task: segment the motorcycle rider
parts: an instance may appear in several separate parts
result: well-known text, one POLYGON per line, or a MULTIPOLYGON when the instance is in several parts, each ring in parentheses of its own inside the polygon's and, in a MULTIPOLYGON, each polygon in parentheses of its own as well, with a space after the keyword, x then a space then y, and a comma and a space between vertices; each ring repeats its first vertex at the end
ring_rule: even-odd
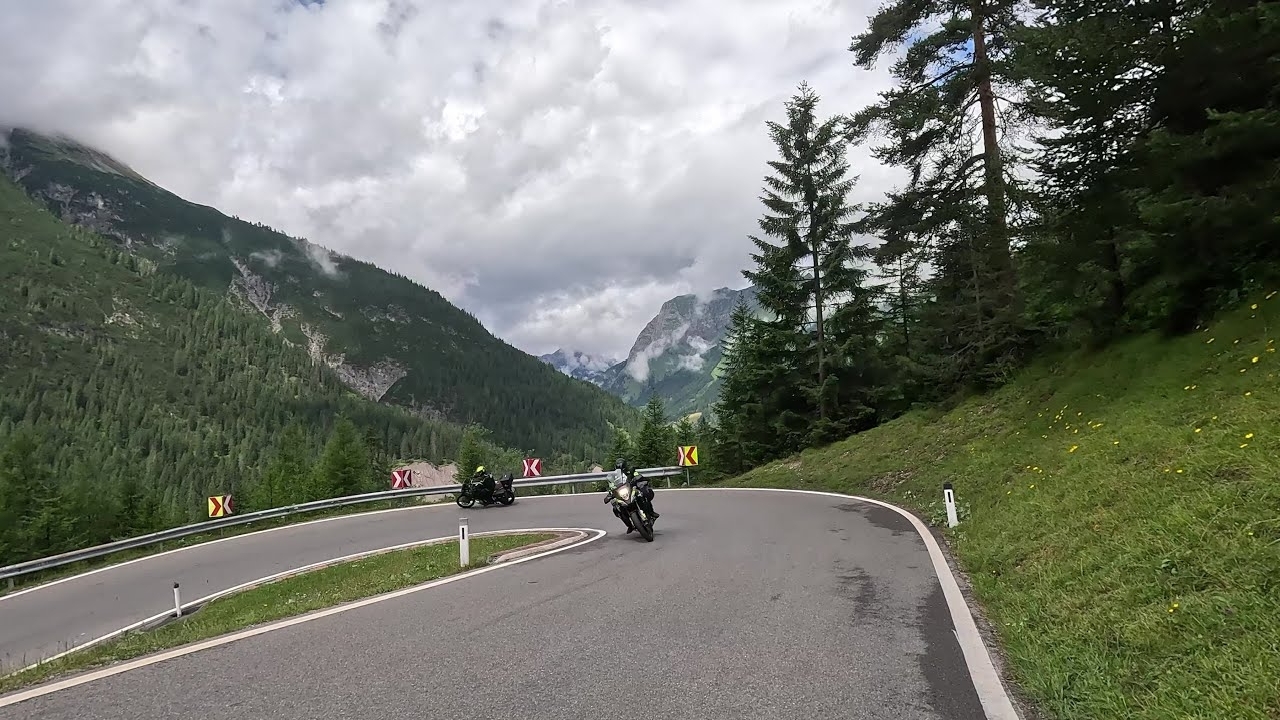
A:
MULTIPOLYGON (((652 500, 654 492, 647 481, 642 476, 637 486, 639 492, 638 501, 646 514, 656 521, 660 516, 653 507, 652 500)), ((628 464, 624 458, 618 458, 615 463, 615 470, 621 471, 629 481, 636 482, 636 470, 628 464)), ((621 513, 615 505, 612 512, 623 521, 627 528, 627 535, 635 530, 629 517, 621 513)), ((603 500, 607 503, 611 501, 611 496, 608 492, 603 500)))
POLYGON ((482 493, 483 502, 491 503, 494 499, 496 481, 483 465, 477 467, 472 477, 472 482, 479 487, 482 493))

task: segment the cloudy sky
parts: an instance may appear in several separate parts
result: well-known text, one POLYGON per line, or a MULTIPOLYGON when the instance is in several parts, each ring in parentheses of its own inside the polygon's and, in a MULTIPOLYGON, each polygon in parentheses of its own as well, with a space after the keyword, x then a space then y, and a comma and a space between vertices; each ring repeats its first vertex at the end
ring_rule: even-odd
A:
MULTIPOLYGON (((497 334, 534 355, 561 347, 621 356, 663 301, 677 294, 743 286, 766 161, 775 156, 763 122, 783 119, 783 103, 805 79, 823 96, 823 113, 856 111, 888 85, 886 73, 855 70, 847 46, 878 3, 865 0, 142 0, 11 0, 0 17, 0 123, 65 132, 106 151, 178 194, 411 276, 472 311, 497 334)), ((851 160, 862 181, 856 199, 874 198, 896 177, 853 150, 851 160)))

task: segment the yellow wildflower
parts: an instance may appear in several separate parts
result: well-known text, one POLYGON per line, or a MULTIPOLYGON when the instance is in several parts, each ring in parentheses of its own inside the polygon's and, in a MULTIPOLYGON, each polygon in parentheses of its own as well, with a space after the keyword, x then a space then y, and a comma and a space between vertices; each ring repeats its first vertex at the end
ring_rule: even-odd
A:
POLYGON ((1073 453, 1078 449, 1078 445, 1072 445, 1068 452, 1073 453))
POLYGON ((1257 364, 1255 363, 1259 362, 1259 357, 1257 356, 1252 357, 1252 358, 1251 362, 1257 364))
POLYGON ((1245 434, 1244 438, 1247 439, 1251 439, 1254 437, 1254 433, 1250 432, 1246 434, 1245 434))

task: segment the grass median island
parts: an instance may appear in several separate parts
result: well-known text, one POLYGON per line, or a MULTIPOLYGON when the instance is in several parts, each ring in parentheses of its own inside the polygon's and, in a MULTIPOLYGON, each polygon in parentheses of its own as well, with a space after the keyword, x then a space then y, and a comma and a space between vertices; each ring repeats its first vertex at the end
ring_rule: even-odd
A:
POLYGON ((1139 338, 1091 356, 1084 354, 1036 367, 997 393, 969 400, 950 412, 916 413, 828 447, 759 468, 726 485, 832 490, 876 497, 917 510, 936 525, 945 525, 941 483, 953 481, 962 523, 944 534, 1000 639, 1010 668, 1025 694, 1048 716, 1064 720, 1167 720, 1187 718, 1280 719, 1280 360, 1280 296, 1273 292, 1245 302, 1207 329, 1179 339, 1139 338))
MULTIPOLYGON (((211 602, 194 613, 150 631, 135 632, 8 677, 0 677, 0 695, 69 673, 141 656, 216 637, 258 625, 417 585, 460 572, 458 541, 452 540, 430 545, 394 551, 289 577, 211 602)), ((559 534, 546 532, 472 537, 470 541, 471 564, 465 571, 484 566, 491 555, 553 540, 559 534)))

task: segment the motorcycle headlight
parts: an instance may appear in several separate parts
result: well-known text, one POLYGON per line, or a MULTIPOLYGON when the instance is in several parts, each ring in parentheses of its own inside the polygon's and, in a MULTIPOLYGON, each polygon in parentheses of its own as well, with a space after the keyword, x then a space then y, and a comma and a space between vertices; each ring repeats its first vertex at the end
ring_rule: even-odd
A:
POLYGON ((629 502, 631 498, 632 488, 627 485, 621 485, 615 489, 615 493, 619 498, 625 502, 629 502))

